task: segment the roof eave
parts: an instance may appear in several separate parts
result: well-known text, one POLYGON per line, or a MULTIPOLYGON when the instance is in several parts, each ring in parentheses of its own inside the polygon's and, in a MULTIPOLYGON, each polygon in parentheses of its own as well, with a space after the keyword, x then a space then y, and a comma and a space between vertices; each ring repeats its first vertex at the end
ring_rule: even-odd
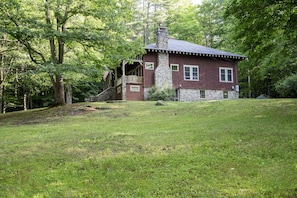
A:
POLYGON ((201 53, 189 52, 176 51, 164 49, 159 49, 147 48, 145 49, 149 52, 154 52, 171 53, 176 54, 189 55, 205 57, 218 58, 224 58, 238 60, 245 60, 248 58, 244 56, 228 55, 212 54, 201 53))

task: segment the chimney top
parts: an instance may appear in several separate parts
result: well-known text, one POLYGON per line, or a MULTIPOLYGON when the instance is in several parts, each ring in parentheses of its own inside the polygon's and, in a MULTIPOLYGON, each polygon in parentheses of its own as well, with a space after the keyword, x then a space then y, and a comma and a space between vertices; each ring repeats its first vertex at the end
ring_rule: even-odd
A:
POLYGON ((158 48, 165 49, 169 48, 168 47, 168 31, 166 27, 159 27, 157 30, 157 41, 156 43, 158 48))

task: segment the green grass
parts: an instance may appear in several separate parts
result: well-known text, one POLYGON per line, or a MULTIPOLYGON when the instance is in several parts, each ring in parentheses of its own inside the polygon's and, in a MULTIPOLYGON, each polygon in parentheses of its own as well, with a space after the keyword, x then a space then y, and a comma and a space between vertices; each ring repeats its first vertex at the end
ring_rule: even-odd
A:
POLYGON ((297 197, 297 99, 286 99, 280 100, 266 99, 264 100, 238 100, 208 101, 192 103, 169 102, 167 106, 155 106, 155 102, 90 103, 81 103, 70 106, 47 109, 40 109, 24 112, 16 112, 0 115, 0 197, 160 197, 281 197, 290 198, 297 197))

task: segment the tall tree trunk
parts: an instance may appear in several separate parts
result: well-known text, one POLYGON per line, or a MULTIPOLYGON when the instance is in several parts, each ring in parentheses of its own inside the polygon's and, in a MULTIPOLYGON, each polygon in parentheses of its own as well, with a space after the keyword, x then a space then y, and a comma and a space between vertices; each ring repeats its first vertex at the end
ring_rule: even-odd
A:
MULTIPOLYGON (((4 89, 3 84, 1 81, 0 86, 0 114, 3 113, 3 102, 4 104, 3 95, 3 89, 4 91, 3 87, 4 89)), ((1 68, 0 71, 1 72, 2 72, 1 68)))
POLYGON ((3 63, 3 56, 4 55, 0 54, 0 64, 1 62, 0 67, 0 113, 3 113, 4 112, 3 108, 4 110, 4 102, 3 98, 4 88, 4 76, 3 67, 1 66, 5 65, 3 63))
POLYGON ((54 89, 54 104, 52 105, 57 106, 61 106, 65 105, 64 85, 63 78, 61 74, 59 74, 55 76, 55 80, 54 77, 50 77, 52 78, 52 81, 54 89))
POLYGON ((29 92, 28 97, 28 107, 29 109, 33 109, 33 103, 32 99, 31 92, 29 92))
POLYGON ((69 84, 67 84, 66 89, 66 103, 68 104, 72 104, 72 86, 69 84))
MULTIPOLYGON (((4 89, 4 70, 3 72, 4 64, 4 56, 1 52, 0 57, 0 113, 3 113, 4 111, 4 101, 3 97, 4 89)), ((5 40, 5 35, 3 34, 1 38, 2 40, 1 44, 0 45, 1 47, 6 45, 5 40)))
POLYGON ((28 94, 24 93, 23 98, 23 105, 24 111, 27 111, 27 95, 28 94))
MULTIPOLYGON (((62 74, 57 74, 54 76, 50 76, 53 85, 54 91, 54 106, 58 106, 65 105, 64 85, 62 74)), ((59 60, 57 57, 57 55, 55 41, 54 35, 52 35, 49 39, 50 48, 51 54, 52 63, 55 64, 62 64, 63 59, 59 61, 59 60)), ((51 21, 50 12, 50 0, 46 0, 45 7, 45 11, 46 23, 51 26, 53 25, 51 21)), ((63 55, 60 51, 59 56, 59 58, 63 57, 64 53, 63 55)), ((59 41, 59 50, 61 50, 61 45, 59 41)), ((59 25, 59 21, 57 19, 57 26, 59 25)), ((59 31, 58 27, 57 30, 59 31)))
POLYGON ((148 45, 150 42, 150 28, 149 19, 150 15, 149 11, 150 12, 149 10, 151 5, 150 6, 150 2, 147 2, 146 13, 146 22, 144 34, 144 39, 145 45, 148 45))

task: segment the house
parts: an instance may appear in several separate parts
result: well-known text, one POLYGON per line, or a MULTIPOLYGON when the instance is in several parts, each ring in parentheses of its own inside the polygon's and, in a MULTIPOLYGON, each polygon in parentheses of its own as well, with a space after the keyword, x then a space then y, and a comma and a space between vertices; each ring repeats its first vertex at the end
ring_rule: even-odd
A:
POLYGON ((110 94, 114 99, 121 100, 146 100, 149 95, 149 90, 154 86, 160 89, 168 87, 172 87, 176 89, 176 99, 180 101, 197 101, 203 99, 222 99, 226 98, 233 99, 238 98, 239 94, 238 77, 238 62, 247 59, 244 56, 207 47, 202 46, 185 41, 172 39, 168 38, 168 32, 166 28, 158 28, 157 33, 157 42, 146 46, 145 48, 146 52, 143 56, 134 60, 132 64, 124 61, 118 69, 114 71, 114 76, 111 84, 113 84, 110 93, 115 91, 115 94, 110 94))

